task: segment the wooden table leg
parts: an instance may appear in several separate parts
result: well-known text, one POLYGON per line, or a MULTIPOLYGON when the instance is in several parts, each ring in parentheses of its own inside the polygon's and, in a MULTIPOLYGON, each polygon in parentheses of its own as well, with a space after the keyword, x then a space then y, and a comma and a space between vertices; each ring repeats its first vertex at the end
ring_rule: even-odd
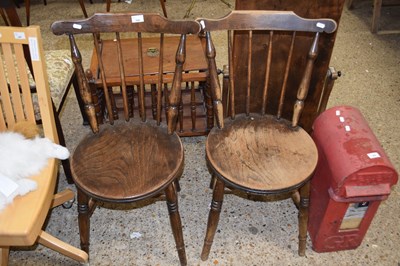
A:
POLYGON ((374 0, 373 18, 372 19, 372 27, 371 29, 372 33, 377 33, 378 31, 379 21, 381 13, 382 1, 383 0, 374 0))
POLYGON ((106 11, 109 12, 110 12, 111 2, 111 0, 107 0, 106 3, 106 11))

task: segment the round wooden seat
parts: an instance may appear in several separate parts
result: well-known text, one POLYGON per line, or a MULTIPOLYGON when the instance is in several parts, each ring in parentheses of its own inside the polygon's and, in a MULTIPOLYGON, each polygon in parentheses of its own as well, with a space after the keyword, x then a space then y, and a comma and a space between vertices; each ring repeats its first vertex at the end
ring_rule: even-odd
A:
POLYGON ((253 114, 249 116, 242 114, 236 116, 234 120, 229 118, 225 120, 225 125, 224 129, 213 128, 208 136, 206 144, 206 151, 208 162, 218 176, 234 187, 249 192, 261 194, 290 191, 300 187, 311 175, 316 167, 318 156, 317 149, 311 137, 301 128, 292 129, 285 119, 278 120, 272 116, 253 114))
POLYGON ((168 135, 166 125, 157 126, 154 121, 143 122, 132 120, 128 122, 117 120, 113 126, 105 125, 98 134, 88 134, 80 143, 73 154, 71 161, 71 166, 75 184, 87 194, 96 199, 104 201, 121 202, 130 202, 154 195, 161 191, 176 178, 180 176, 183 170, 184 155, 181 141, 177 134, 168 135))

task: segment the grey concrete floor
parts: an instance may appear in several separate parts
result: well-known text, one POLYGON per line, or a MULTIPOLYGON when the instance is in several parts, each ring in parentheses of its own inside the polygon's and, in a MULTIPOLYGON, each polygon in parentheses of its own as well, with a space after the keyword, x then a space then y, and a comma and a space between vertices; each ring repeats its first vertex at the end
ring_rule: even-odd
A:
MULTIPOLYGON (((204 160, 204 137, 184 138, 186 164, 181 183, 180 206, 187 256, 189 265, 383 265, 400 266, 400 187, 395 185, 389 198, 382 203, 360 247, 354 250, 326 253, 318 253, 312 250, 311 242, 308 238, 306 257, 297 256, 297 211, 290 200, 266 203, 250 201, 231 195, 226 196, 217 233, 208 261, 203 262, 199 259, 205 231, 211 192, 208 188, 210 178, 204 160)), ((372 14, 372 1, 359 0, 352 11, 344 10, 339 27, 331 64, 344 75, 336 81, 328 106, 351 105, 361 110, 396 168, 400 170, 400 124, 398 118, 400 107, 400 34, 374 35, 369 31, 372 14)), ((90 259, 91 265, 178 265, 178 260, 170 228, 167 210, 164 201, 141 208, 130 206, 120 209, 102 207, 96 210, 91 220, 91 246, 90 259), (143 235, 137 239, 129 237, 134 231, 143 235)), ((54 20, 83 17, 77 1, 48 0, 45 7, 41 0, 34 0, 32 4, 31 24, 41 25, 45 49, 69 49, 67 38, 53 36, 48 29, 54 20)), ((10 255, 10 265, 76 265, 77 263, 40 245, 29 248, 15 248, 10 255)), ((75 246, 79 246, 76 203, 72 209, 55 208, 49 218, 47 232, 75 246)), ((89 131, 88 127, 83 127, 74 94, 70 93, 61 115, 68 148, 72 151, 81 137, 89 131)), ((218 17, 228 13, 230 8, 220 0, 198 0, 190 14, 190 18, 205 16, 218 17)), ((161 11, 158 0, 135 0, 130 4, 113 2, 112 11, 126 10, 161 11)), ((384 7, 382 13, 382 29, 400 29, 400 7, 384 7)), ((166 4, 170 17, 175 19, 182 18, 192 0, 167 0, 166 4)), ((105 10, 105 3, 100 0, 94 0, 94 4, 85 3, 89 14, 105 10)), ((75 189, 73 185, 66 184, 61 166, 59 190, 67 187, 75 189)), ((20 16, 24 16, 24 11, 19 9, 20 16)))

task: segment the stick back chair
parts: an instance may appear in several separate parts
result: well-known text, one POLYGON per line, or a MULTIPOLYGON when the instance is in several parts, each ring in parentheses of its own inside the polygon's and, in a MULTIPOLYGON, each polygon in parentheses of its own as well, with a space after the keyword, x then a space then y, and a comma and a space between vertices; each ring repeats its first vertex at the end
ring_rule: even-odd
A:
POLYGON ((217 126, 212 129, 206 140, 206 158, 213 177, 213 195, 204 244, 201 257, 205 261, 208 257, 218 223, 225 191, 225 187, 240 191, 246 195, 267 196, 280 199, 284 196, 293 196, 299 206, 299 254, 304 256, 307 231, 309 180, 316 166, 318 156, 316 147, 310 136, 298 124, 307 94, 314 61, 317 57, 319 35, 323 32, 332 33, 336 28, 336 23, 329 19, 302 19, 292 12, 268 11, 234 11, 220 19, 197 19, 206 35, 206 53, 208 61, 210 84, 217 126), (266 36, 264 48, 255 56, 265 58, 264 86, 261 109, 256 112, 252 110, 250 99, 253 84, 252 69, 261 66, 252 64, 252 37, 260 32, 266 36), (215 60, 216 52, 211 37, 211 32, 221 30, 228 31, 228 77, 225 81, 229 101, 223 105, 215 60), (310 34, 308 49, 301 60, 292 63, 291 57, 294 51, 298 52, 296 44, 296 35, 310 34), (297 90, 297 96, 292 105, 292 119, 282 118, 282 110, 287 90, 297 90), (235 64, 245 64, 247 68, 246 87, 235 87, 235 64), (247 35, 247 47, 233 47, 233 39, 236 33, 247 35), (233 56, 235 48, 245 52, 247 59, 236 62, 233 56), (245 90, 246 94, 245 103, 235 100, 235 90, 245 90), (270 95, 278 94, 278 109, 270 111, 269 105, 272 101, 270 95), (287 54, 284 62, 273 62, 274 58, 283 54, 287 54), (283 49, 281 45, 275 45, 286 39, 289 43, 288 49, 283 49), (271 75, 281 77, 280 82, 271 84, 271 75), (236 107, 245 105, 245 113, 236 113, 236 107), (299 70, 302 74, 300 80, 292 79, 299 70), (224 109, 227 110, 228 117, 224 119, 224 109))
MULTIPOLYGON (((55 35, 68 34, 71 45, 72 57, 75 65, 79 81, 81 96, 84 100, 89 121, 93 132, 85 137, 78 145, 70 160, 73 178, 78 190, 79 227, 81 238, 81 248, 89 252, 89 219, 96 202, 129 203, 165 194, 173 233, 181 265, 187 264, 177 199, 178 179, 182 174, 184 162, 183 146, 179 137, 175 132, 177 120, 178 106, 180 102, 183 67, 186 55, 186 34, 197 34, 201 29, 196 21, 173 21, 153 13, 104 13, 96 14, 87 20, 75 21, 62 21, 53 23, 52 30, 55 35), (142 55, 137 61, 132 63, 137 64, 140 71, 138 97, 139 116, 129 117, 132 105, 128 103, 128 78, 125 74, 126 60, 121 48, 124 36, 132 39, 131 32, 136 34, 138 54, 142 54, 142 34, 146 33, 159 34, 162 43, 166 34, 180 35, 180 40, 176 45, 175 71, 171 73, 173 81, 168 96, 169 107, 167 115, 168 125, 161 121, 162 81, 163 75, 155 75, 159 85, 156 94, 155 119, 146 115, 145 107, 144 70, 145 66, 142 55), (104 98, 108 116, 108 124, 99 125, 93 103, 92 91, 81 63, 82 58, 75 40, 77 34, 93 34, 103 87, 104 98), (124 119, 114 120, 112 109, 114 99, 107 86, 107 77, 104 71, 104 65, 98 43, 99 33, 113 33, 118 51, 114 61, 120 69, 120 73, 124 119)), ((160 53, 159 73, 163 73, 163 48, 160 53)))
MULTIPOLYGON (((35 77, 39 109, 41 117, 44 136, 57 143, 58 139, 46 68, 39 26, 31 27, 0 27, 0 55, 2 63, 0 65, 0 131, 5 131, 15 125, 15 123, 23 121, 36 122, 34 107, 23 48, 23 44, 28 47, 32 58, 32 67, 35 77)), ((72 191, 68 189, 54 195, 58 169, 58 161, 50 158, 48 164, 37 176, 32 177, 38 184, 38 189, 25 195, 16 197, 13 202, 0 212, 0 247, 2 255, 1 265, 7 265, 10 246, 30 246, 37 242, 82 263, 87 263, 88 255, 84 252, 46 233, 42 228, 50 209, 72 199, 74 195, 72 191)))

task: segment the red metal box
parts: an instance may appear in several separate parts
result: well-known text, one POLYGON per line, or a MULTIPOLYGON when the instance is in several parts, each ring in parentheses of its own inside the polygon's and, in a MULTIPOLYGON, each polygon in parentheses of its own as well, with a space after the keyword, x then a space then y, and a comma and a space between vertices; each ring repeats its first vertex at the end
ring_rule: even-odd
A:
POLYGON ((314 176, 311 181, 310 204, 308 229, 312 242, 314 251, 325 252, 358 248, 361 243, 381 201, 386 199, 391 191, 391 186, 397 183, 398 175, 360 111, 353 107, 347 106, 339 106, 327 110, 316 119, 313 125, 313 138, 316 143, 319 153, 319 161, 314 176))

